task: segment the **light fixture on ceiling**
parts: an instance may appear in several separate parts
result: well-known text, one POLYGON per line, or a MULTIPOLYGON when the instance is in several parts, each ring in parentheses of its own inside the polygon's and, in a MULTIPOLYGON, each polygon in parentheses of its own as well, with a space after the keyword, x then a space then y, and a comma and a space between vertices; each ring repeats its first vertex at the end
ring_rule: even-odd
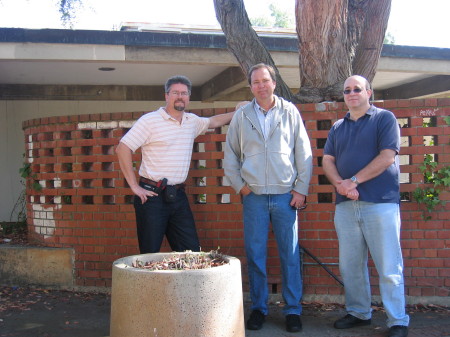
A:
POLYGON ((101 67, 99 68, 98 69, 98 70, 103 71, 113 71, 117 68, 111 67, 101 67))

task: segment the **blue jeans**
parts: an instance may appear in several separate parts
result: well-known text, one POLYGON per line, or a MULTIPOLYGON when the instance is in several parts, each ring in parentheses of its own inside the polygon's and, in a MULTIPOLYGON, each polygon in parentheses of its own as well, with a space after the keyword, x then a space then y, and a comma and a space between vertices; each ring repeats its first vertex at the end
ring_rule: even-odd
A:
POLYGON ((267 315, 268 311, 268 287, 266 267, 268 235, 271 221, 276 240, 281 263, 282 277, 282 295, 286 304, 283 309, 284 314, 301 314, 302 310, 300 302, 302 295, 302 281, 300 269, 300 258, 298 242, 298 231, 297 214, 289 204, 292 197, 290 193, 274 195, 258 195, 251 193, 243 198, 244 234, 250 289, 250 295, 252 303, 252 310, 259 310, 267 315))
POLYGON ((361 319, 371 319, 371 295, 368 268, 368 252, 369 250, 379 276, 379 283, 381 298, 388 317, 386 326, 400 325, 409 326, 409 317, 405 312, 405 302, 403 272, 403 262, 400 244, 400 213, 398 204, 390 203, 372 203, 360 201, 347 201, 339 203, 336 207, 335 218, 335 225, 339 241, 339 250, 340 270, 345 287, 346 310, 350 314, 361 319))
POLYGON ((199 241, 192 212, 186 195, 183 188, 177 190, 176 199, 174 203, 168 203, 164 200, 162 195, 149 197, 143 205, 139 197, 135 196, 134 203, 136 217, 139 248, 141 254, 159 252, 165 234, 172 250, 182 252, 186 250, 199 251, 200 249, 199 241))

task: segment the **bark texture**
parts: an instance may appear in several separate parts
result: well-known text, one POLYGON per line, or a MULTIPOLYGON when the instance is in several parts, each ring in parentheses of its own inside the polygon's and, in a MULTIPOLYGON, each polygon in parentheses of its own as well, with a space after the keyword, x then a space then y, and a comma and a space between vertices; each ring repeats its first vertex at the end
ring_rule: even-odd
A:
POLYGON ((276 81, 277 83, 275 92, 278 96, 283 97, 289 100, 293 101, 293 96, 289 88, 281 77, 277 68, 269 52, 259 39, 256 33, 252 27, 244 6, 243 0, 214 0, 216 16, 220 24, 225 35, 228 48, 234 55, 238 61, 243 72, 247 74, 249 69, 254 65, 260 63, 264 63, 273 66, 275 69, 277 77, 276 81))
MULTIPOLYGON (((390 12, 391 0, 295 0, 296 23, 299 45, 299 59, 301 87, 299 93, 294 96, 279 75, 277 69, 277 89, 276 94, 295 103, 312 103, 326 101, 343 101, 342 89, 344 80, 355 73, 365 77, 371 82, 374 78, 383 43, 385 33, 390 12)), ((226 37, 228 47, 237 59, 245 74, 253 64, 263 62, 276 67, 268 51, 260 41, 256 33, 251 26, 242 0, 214 0, 216 16, 226 37)))
POLYGON ((355 14, 352 12, 358 12, 359 21, 362 22, 357 26, 362 29, 359 34, 355 49, 355 56, 352 64, 353 70, 353 74, 358 74, 364 76, 371 83, 375 75, 378 62, 380 57, 391 8, 391 0, 363 1, 358 1, 354 0, 350 2, 349 10, 351 19, 355 14), (359 10, 357 5, 364 7, 359 10))

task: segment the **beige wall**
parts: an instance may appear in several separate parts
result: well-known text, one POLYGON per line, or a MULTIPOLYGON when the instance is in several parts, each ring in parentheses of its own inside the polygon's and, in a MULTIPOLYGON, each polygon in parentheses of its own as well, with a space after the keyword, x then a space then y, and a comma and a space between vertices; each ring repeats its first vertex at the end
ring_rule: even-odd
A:
MULTIPOLYGON (((23 155, 25 151, 24 138, 22 127, 22 122, 31 119, 45 117, 71 115, 137 111, 152 111, 166 103, 162 101, 157 102, 143 101, 50 101, 38 100, 34 101, 4 100, 0 102, 0 221, 10 221, 10 216, 15 203, 19 196, 22 189, 21 181, 19 170, 22 166, 24 160, 23 155)), ((191 102, 189 108, 193 109, 206 108, 234 107, 236 103, 232 102, 202 103, 200 102, 191 102)))

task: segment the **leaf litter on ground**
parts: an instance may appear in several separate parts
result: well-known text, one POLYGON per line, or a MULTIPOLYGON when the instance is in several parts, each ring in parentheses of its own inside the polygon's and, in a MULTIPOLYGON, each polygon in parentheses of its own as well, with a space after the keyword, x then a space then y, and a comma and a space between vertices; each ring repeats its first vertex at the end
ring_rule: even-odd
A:
POLYGON ((187 270, 206 269, 223 265, 229 263, 229 259, 224 255, 218 252, 218 250, 211 250, 209 253, 205 252, 197 252, 187 251, 183 253, 178 253, 171 256, 160 261, 149 261, 145 262, 138 259, 132 262, 132 267, 136 268, 145 269, 150 271, 171 270, 187 270))

